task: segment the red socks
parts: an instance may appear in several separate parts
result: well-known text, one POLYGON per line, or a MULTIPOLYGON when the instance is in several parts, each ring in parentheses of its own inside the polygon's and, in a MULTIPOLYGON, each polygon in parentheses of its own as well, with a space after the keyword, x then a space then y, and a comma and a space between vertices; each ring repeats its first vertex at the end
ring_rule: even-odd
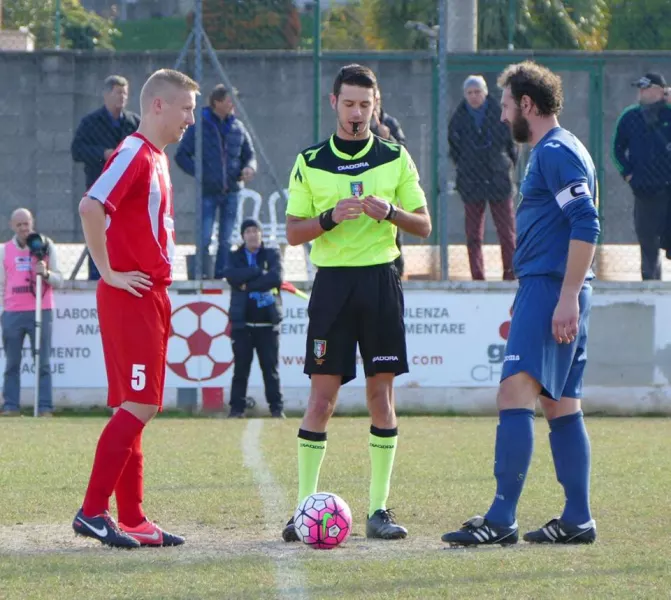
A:
POLYGON ((117 482, 115 490, 118 513, 118 521, 129 527, 137 527, 145 518, 141 505, 143 500, 143 468, 142 437, 140 433, 136 438, 131 449, 131 453, 117 482))
POLYGON ((83 512, 86 517, 93 517, 109 510, 109 499, 115 489, 135 445, 136 440, 140 437, 145 424, 129 412, 120 408, 112 417, 104 429, 99 439, 89 483, 83 505, 83 512))

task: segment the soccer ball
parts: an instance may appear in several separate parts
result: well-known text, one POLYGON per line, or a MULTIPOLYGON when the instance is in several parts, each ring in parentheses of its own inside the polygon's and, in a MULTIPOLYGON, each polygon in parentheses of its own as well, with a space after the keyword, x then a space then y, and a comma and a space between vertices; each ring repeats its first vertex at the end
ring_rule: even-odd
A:
POLYGON ((233 363, 233 358, 230 335, 231 327, 227 312, 215 304, 200 301, 184 305, 178 308, 172 313, 170 338, 168 343, 167 362, 168 366, 176 375, 190 381, 207 381, 220 376, 228 370, 233 363))
POLYGON ((294 514, 294 523, 296 534, 301 541, 315 549, 333 549, 342 543, 350 536, 352 521, 350 508, 344 500, 335 494, 323 492, 310 495, 300 503, 294 514))

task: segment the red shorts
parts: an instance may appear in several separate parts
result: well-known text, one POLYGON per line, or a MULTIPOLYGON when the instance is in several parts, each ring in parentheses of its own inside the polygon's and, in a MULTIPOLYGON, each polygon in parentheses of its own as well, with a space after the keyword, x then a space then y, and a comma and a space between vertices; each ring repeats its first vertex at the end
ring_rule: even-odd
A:
POLYGON ((165 379, 168 340, 171 326, 171 305, 166 287, 154 289, 150 292, 142 292, 143 296, 139 298, 126 291, 109 286, 101 280, 97 288, 97 309, 108 383, 108 407, 117 407, 126 401, 162 407, 165 379))

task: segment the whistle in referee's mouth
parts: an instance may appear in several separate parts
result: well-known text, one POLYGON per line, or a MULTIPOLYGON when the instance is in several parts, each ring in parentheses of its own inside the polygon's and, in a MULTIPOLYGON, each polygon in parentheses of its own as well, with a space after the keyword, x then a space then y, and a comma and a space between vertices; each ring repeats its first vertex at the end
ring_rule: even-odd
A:
POLYGON ((353 121, 352 126, 353 135, 358 135, 359 131, 359 127, 360 123, 358 122, 354 122, 353 121))

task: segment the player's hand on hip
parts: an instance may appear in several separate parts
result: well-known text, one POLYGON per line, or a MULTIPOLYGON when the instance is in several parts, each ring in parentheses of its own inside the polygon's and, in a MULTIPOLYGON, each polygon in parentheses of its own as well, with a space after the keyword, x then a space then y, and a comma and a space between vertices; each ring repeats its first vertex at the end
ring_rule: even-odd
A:
POLYGON ((356 197, 351 197, 349 198, 341 199, 336 205, 332 214, 333 219, 336 223, 340 223, 345 220, 353 220, 358 218, 363 211, 362 202, 356 197))
POLYGON ((106 283, 111 286, 128 292, 137 297, 143 297, 139 290, 146 291, 151 289, 152 283, 147 275, 139 271, 123 272, 110 271, 109 275, 103 278, 106 283))
POLYGON ((553 314, 552 325, 553 338, 560 344, 564 343, 568 344, 573 342, 576 338, 578 334, 579 322, 579 302, 577 294, 569 296, 561 296, 553 314))
POLYGON ((363 198, 363 209, 365 214, 371 218, 380 221, 384 220, 390 212, 390 203, 378 197, 370 195, 363 198))

